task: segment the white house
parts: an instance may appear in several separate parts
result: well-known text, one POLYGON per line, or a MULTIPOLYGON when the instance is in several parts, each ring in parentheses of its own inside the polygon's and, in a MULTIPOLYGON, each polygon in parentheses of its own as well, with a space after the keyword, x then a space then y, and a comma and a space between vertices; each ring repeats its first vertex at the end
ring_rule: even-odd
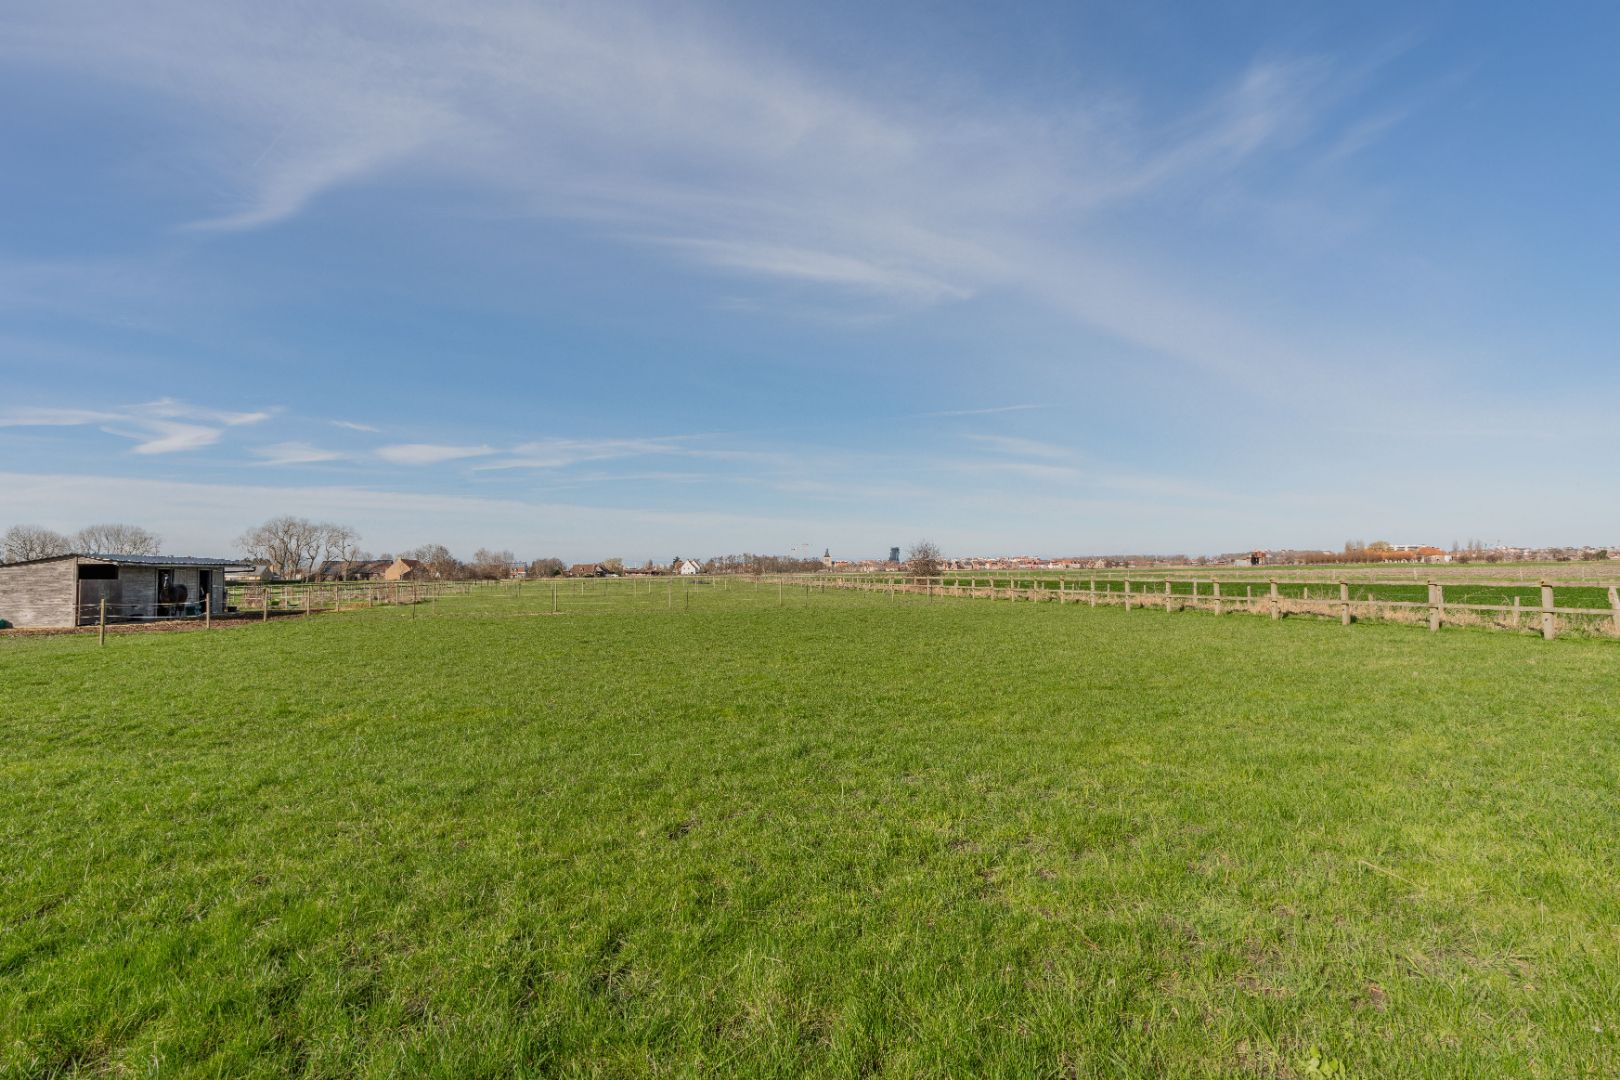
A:
POLYGON ((680 563, 677 571, 680 575, 687 576, 697 575, 701 573, 701 568, 699 564, 690 559, 683 559, 680 563))

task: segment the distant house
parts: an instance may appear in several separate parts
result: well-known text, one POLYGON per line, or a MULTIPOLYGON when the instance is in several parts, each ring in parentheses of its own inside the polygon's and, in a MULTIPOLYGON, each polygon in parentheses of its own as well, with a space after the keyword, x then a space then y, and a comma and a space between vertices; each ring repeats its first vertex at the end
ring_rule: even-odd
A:
POLYGON ((415 581, 428 580, 437 576, 428 564, 420 560, 401 557, 393 560, 383 571, 382 580, 389 581, 415 581))
POLYGON ((224 573, 224 579, 227 584, 260 584, 279 580, 268 564, 262 564, 239 565, 228 567, 224 573))
POLYGON ((234 560, 168 556, 72 554, 0 565, 0 618, 17 627, 67 627, 93 624, 99 620, 103 601, 109 623, 190 617, 201 614, 206 602, 215 613, 225 610, 226 568, 237 566, 234 560))
POLYGON ((319 565, 311 575, 309 580, 322 581, 362 581, 385 580, 387 571, 391 565, 390 560, 327 560, 319 565))
POLYGON ((684 559, 679 562, 677 569, 677 573, 683 576, 691 576, 701 574, 702 570, 700 565, 693 560, 689 559, 684 559))
POLYGON ((581 563, 570 566, 567 572, 568 577, 594 577, 601 576, 603 572, 599 564, 591 563, 581 563))

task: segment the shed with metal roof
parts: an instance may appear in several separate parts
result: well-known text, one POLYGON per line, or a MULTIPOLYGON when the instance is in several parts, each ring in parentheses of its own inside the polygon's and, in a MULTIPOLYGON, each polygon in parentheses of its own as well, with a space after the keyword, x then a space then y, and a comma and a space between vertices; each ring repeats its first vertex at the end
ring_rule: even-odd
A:
POLYGON ((237 560, 171 556, 92 554, 77 553, 0 565, 0 620, 20 628, 92 625, 100 619, 104 602, 107 622, 127 622, 198 617, 208 609, 215 613, 225 611, 225 568, 236 565, 237 560))

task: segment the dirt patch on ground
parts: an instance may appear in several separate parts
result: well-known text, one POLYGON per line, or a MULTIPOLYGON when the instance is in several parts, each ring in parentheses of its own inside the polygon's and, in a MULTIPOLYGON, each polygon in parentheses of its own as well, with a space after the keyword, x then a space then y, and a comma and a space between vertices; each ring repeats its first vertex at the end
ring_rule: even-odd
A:
MULTIPOLYGON (((222 630, 257 625, 264 621, 262 613, 216 616, 209 627, 200 619, 158 620, 136 623, 109 623, 106 628, 107 634, 118 634, 222 630)), ((93 625, 77 627, 12 628, 0 630, 0 638, 96 634, 99 628, 93 625)), ((302 617, 302 612, 270 613, 271 620, 302 617)))

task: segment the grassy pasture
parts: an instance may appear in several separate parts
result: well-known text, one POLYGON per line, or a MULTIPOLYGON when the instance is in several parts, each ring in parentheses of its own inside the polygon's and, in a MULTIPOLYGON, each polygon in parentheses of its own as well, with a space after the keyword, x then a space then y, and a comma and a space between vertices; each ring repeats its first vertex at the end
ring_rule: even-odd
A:
POLYGON ((613 583, 576 591, 550 616, 550 589, 490 590, 420 609, 382 608, 213 634, 0 639, 0 1074, 204 1076, 803 1075, 1597 1077, 1620 1072, 1620 667, 1613 642, 1268 620, 812 591, 613 583))

